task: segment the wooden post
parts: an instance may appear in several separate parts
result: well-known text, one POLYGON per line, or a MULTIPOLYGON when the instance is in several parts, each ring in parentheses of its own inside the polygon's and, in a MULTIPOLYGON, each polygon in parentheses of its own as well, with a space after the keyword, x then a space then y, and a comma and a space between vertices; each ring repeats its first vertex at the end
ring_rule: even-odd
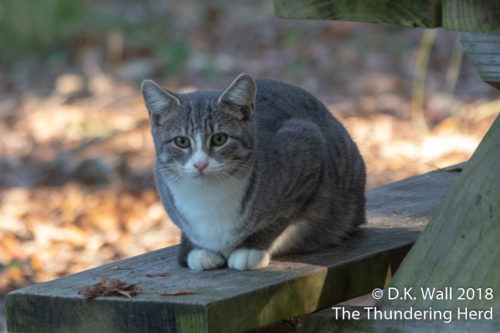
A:
POLYGON ((413 305, 421 307, 448 308, 461 305, 476 309, 486 309, 491 307, 500 310, 500 164, 500 116, 498 116, 471 159, 454 185, 440 208, 403 262, 390 284, 391 287, 401 288, 412 286, 416 292, 421 288, 433 287, 437 288, 452 287, 454 291, 453 298, 446 300, 425 300, 421 297, 414 299, 398 299, 391 301, 384 299, 383 305, 396 306, 409 306, 413 305), (470 295, 465 295, 465 300, 461 302, 457 288, 474 288, 470 295), (493 297, 485 295, 487 288, 492 288, 493 297))

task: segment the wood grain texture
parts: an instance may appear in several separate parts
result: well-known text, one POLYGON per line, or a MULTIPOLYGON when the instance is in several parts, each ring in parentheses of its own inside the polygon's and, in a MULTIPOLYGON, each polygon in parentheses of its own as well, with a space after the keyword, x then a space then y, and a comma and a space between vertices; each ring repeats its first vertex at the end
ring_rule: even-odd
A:
POLYGON ((417 1, 411 0, 274 0, 275 16, 288 19, 320 19, 358 21, 372 23, 383 23, 398 24, 409 27, 423 27, 428 28, 443 27, 451 30, 490 33, 500 33, 500 0, 421 0, 417 1))
POLYGON ((441 26, 441 0, 421 0, 417 1, 409 0, 274 0, 274 5, 275 15, 282 18, 293 19, 323 19, 338 20, 359 21, 373 23, 389 23, 398 24, 410 27, 437 27, 441 26))
POLYGON ((334 311, 330 308, 324 309, 307 316, 303 316, 255 330, 254 333, 334 333, 382 333, 393 332, 416 333, 428 332, 445 333, 476 333, 480 332, 485 333, 495 333, 500 332, 500 312, 494 313, 493 320, 489 321, 468 320, 454 321, 448 323, 438 320, 379 320, 367 319, 367 314, 366 309, 362 306, 346 306, 347 311, 358 311, 361 315, 359 320, 343 320, 335 318, 334 311))
MULTIPOLYGON (((490 34, 470 32, 462 32, 460 40, 465 52, 484 81, 499 89, 500 89, 500 34, 490 34)), ((500 13, 498 13, 498 19, 500 20, 500 13)), ((500 23, 499 21, 498 26, 500 29, 500 23)))
POLYGON ((462 43, 467 54, 484 81, 500 90, 500 50, 498 46, 498 39, 500 32, 500 0, 422 0, 418 1, 408 0, 274 0, 274 10, 277 17, 289 19, 313 19, 358 21, 372 23, 384 23, 397 24, 410 27, 423 27, 428 28, 443 27, 447 29, 469 32, 462 43), (479 51, 479 49, 487 49, 487 51, 479 51))
POLYGON ((500 33, 500 0, 442 0, 442 7, 443 13, 442 15, 443 27, 447 29, 473 32, 496 33, 500 33))
POLYGON ((9 293, 6 301, 8 326, 11 331, 20 332, 192 332, 234 332, 258 327, 306 313, 370 292, 374 288, 383 286, 389 266, 395 270, 445 196, 458 173, 440 170, 366 191, 368 224, 363 227, 358 235, 339 247, 315 254, 277 258, 265 269, 243 272, 226 269, 198 272, 179 267, 176 262, 176 246, 167 248, 93 269, 52 281, 28 287, 9 293), (102 274, 129 283, 136 283, 148 291, 133 298, 117 297, 99 297, 90 301, 77 294, 77 289, 96 283, 102 274), (193 295, 159 296, 160 292, 174 292, 180 290, 196 291, 193 295), (126 270, 116 270, 116 266, 131 268, 126 270))
MULTIPOLYGON (((490 299, 476 296, 467 302, 467 306, 477 309, 486 309, 490 307, 500 310, 500 298, 497 294, 500 290, 500 147, 500 116, 498 116, 462 173, 453 186, 439 210, 404 261, 391 283, 395 287, 411 286, 415 288, 426 287, 435 287, 493 288, 494 297, 490 299)), ((449 300, 423 300, 425 299, 384 301, 386 306, 415 306, 441 308, 456 307, 459 302, 457 296, 449 300)))

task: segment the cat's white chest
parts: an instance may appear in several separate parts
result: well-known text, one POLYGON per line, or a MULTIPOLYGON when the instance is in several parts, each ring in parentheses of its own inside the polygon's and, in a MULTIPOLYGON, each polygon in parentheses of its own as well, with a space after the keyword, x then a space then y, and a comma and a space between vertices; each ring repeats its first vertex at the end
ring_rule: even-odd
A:
POLYGON ((246 189, 247 179, 236 181, 218 181, 214 179, 209 180, 197 183, 191 182, 181 182, 174 184, 169 184, 175 203, 177 209, 187 221, 189 225, 184 231, 193 243, 199 246, 212 251, 221 252, 225 254, 233 250, 241 240, 241 235, 238 235, 236 231, 239 226, 241 219, 241 203, 246 189))

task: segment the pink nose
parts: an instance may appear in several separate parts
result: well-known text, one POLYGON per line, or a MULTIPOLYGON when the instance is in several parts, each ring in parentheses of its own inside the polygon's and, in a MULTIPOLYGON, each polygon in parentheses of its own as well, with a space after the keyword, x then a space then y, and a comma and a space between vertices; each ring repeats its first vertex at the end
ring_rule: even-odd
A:
POLYGON ((199 161, 201 162, 197 162, 192 165, 201 173, 199 174, 203 174, 204 169, 208 166, 208 162, 206 161, 199 161))

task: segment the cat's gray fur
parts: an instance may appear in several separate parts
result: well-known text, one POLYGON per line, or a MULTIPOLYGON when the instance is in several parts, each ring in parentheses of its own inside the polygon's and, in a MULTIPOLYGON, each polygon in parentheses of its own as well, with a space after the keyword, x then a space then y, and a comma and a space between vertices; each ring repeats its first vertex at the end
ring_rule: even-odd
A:
POLYGON ((335 119, 321 102, 301 88, 270 79, 254 79, 250 74, 240 74, 225 91, 200 91, 188 94, 174 94, 147 80, 142 85, 143 97, 151 119, 153 137, 156 149, 156 177, 161 200, 173 222, 182 229, 182 242, 179 253, 179 263, 197 270, 216 268, 227 263, 229 267, 237 269, 252 269, 266 266, 271 256, 277 253, 307 252, 338 244, 361 224, 365 222, 365 166, 357 147, 341 124, 335 119), (216 133, 227 133, 227 142, 218 148, 210 139, 216 133), (176 146, 175 137, 188 137, 191 146, 186 148, 176 146))

